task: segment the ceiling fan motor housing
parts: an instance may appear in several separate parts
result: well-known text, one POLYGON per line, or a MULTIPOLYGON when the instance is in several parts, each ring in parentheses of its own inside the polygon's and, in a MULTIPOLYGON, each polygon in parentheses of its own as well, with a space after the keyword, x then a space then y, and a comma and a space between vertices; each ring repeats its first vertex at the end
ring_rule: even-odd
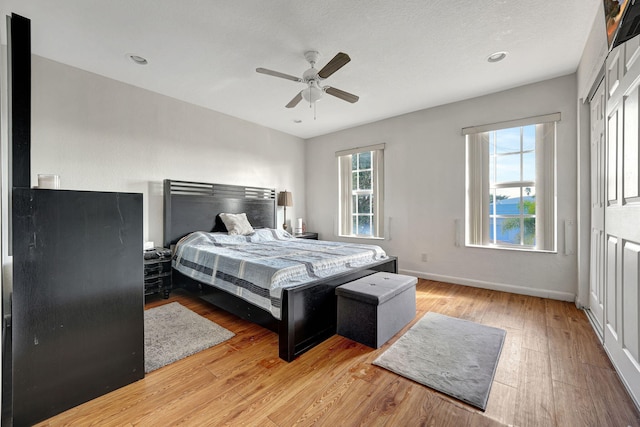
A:
POLYGON ((311 69, 306 70, 303 74, 302 80, 307 83, 312 81, 316 81, 319 79, 318 72, 319 71, 314 68, 309 68, 311 69))
POLYGON ((319 85, 320 78, 318 75, 318 70, 314 68, 319 56, 319 51, 307 51, 305 54, 305 59, 310 63, 311 67, 304 72, 302 78, 304 82, 308 84, 308 88, 301 90, 301 96, 306 102, 313 103, 321 99, 324 93, 323 89, 319 85))

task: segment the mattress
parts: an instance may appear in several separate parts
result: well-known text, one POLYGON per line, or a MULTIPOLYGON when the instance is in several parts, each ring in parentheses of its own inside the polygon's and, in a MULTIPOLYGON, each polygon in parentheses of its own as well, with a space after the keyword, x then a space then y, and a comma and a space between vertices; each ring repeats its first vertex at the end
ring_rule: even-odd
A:
POLYGON ((172 263, 173 267, 181 273, 198 281, 224 290, 268 311, 277 319, 281 318, 281 298, 283 289, 302 285, 366 266, 388 258, 383 249, 375 245, 323 241, 295 238, 285 231, 273 229, 259 229, 247 236, 235 236, 222 233, 194 232, 180 240, 176 246, 175 253, 172 263))

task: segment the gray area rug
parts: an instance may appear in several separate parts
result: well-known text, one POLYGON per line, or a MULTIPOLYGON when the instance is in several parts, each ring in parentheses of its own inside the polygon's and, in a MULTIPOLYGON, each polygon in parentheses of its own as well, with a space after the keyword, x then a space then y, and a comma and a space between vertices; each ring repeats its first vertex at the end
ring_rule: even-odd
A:
POLYGON ((430 312, 425 315, 389 348, 372 363, 474 406, 485 411, 491 387, 506 333, 504 330, 430 312))
POLYGON ((144 311, 145 359, 145 372, 147 373, 225 341, 234 336, 235 334, 207 319, 186 308, 177 302, 172 303, 149 309, 144 311))

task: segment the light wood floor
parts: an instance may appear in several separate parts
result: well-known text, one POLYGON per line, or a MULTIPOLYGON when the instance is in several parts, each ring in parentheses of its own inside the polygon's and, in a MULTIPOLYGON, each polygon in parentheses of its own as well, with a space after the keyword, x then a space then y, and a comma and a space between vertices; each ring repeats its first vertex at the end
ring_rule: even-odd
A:
POLYGON ((174 291, 170 300, 156 299, 147 302, 147 308, 176 301, 236 333, 231 340, 148 374, 144 379, 47 420, 40 425, 163 426, 176 424, 202 426, 236 425, 265 426, 319 425, 326 426, 494 426, 505 425, 528 426, 640 426, 640 414, 625 391, 584 314, 570 303, 421 280, 417 287, 417 316, 407 329, 425 313, 431 311, 505 329, 507 334, 486 411, 482 412, 371 364, 401 333, 377 351, 336 335, 289 364, 279 359, 276 334, 223 312, 183 291, 174 291))

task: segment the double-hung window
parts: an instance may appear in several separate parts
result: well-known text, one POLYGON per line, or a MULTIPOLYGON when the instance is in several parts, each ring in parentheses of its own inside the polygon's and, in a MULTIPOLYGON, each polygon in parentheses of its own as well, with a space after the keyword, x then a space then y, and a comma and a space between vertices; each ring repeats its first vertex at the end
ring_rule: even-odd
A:
POLYGON ((383 183, 384 143, 374 146, 364 147, 337 152, 339 175, 339 236, 378 238, 383 237, 383 202, 384 198, 383 183))
POLYGON ((556 251, 556 171, 555 158, 556 122, 560 120, 560 113, 463 129, 466 139, 467 166, 466 229, 466 240, 468 245, 508 248, 542 251, 556 251))

